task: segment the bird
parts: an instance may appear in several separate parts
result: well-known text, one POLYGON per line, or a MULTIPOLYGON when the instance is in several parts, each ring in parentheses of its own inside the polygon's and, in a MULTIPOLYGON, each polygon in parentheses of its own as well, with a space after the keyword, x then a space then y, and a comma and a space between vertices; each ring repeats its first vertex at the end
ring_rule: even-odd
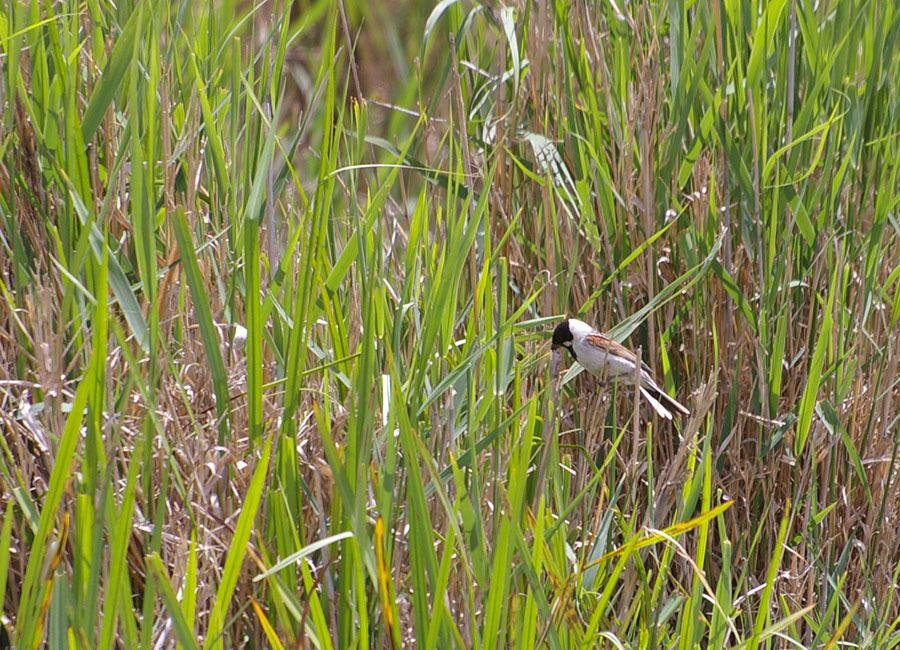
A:
MULTIPOLYGON (((593 375, 601 379, 608 379, 635 385, 635 371, 638 358, 631 350, 584 322, 571 317, 556 326, 553 335, 551 348, 555 353, 561 348, 566 349, 578 363, 593 375)), ((691 414, 686 407, 670 396, 658 385, 645 363, 640 369, 639 390, 656 412, 663 418, 673 420, 673 411, 686 416, 691 414)))

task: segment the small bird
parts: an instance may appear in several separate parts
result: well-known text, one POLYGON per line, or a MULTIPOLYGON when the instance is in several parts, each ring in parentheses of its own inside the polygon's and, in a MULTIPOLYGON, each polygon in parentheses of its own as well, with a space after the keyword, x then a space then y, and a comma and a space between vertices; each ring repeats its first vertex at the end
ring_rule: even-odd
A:
MULTIPOLYGON (((553 336, 551 349, 555 351, 563 347, 590 373, 600 378, 634 384, 637 356, 627 348, 592 327, 586 323, 576 319, 568 319, 556 326, 553 336)), ((640 370, 640 392, 660 416, 672 420, 674 411, 684 415, 691 414, 688 409, 670 396, 656 383, 645 363, 640 370)))

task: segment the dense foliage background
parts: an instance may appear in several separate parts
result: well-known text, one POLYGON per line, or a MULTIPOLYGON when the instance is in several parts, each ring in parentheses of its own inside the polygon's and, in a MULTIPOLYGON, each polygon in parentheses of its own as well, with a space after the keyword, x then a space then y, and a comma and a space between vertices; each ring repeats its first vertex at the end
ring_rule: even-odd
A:
POLYGON ((0 583, 3 647, 351 647, 891 648, 900 646, 900 387, 900 178, 900 7, 880 0, 558 0, 500 3, 337 0, 248 2, 6 2, 0 10, 0 583), (548 334, 564 314, 580 316, 635 348, 693 415, 674 424, 659 420, 629 392, 551 367, 548 334))

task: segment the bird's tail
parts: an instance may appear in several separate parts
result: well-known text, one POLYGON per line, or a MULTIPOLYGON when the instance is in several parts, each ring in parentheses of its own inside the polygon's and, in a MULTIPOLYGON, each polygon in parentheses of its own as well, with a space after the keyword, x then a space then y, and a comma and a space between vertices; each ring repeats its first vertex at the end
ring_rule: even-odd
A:
POLYGON ((690 415, 690 411, 684 406, 653 383, 652 384, 640 386, 640 391, 660 416, 666 419, 673 419, 673 411, 685 416, 690 415))

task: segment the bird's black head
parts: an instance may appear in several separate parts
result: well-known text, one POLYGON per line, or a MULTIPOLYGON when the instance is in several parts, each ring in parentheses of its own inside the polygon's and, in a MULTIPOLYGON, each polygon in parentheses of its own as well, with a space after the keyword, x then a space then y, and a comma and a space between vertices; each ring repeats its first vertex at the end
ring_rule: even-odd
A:
POLYGON ((571 353, 573 358, 577 359, 573 347, 573 336, 569 326, 569 321, 565 320, 556 327, 553 334, 551 349, 556 350, 562 347, 566 349, 571 353))

